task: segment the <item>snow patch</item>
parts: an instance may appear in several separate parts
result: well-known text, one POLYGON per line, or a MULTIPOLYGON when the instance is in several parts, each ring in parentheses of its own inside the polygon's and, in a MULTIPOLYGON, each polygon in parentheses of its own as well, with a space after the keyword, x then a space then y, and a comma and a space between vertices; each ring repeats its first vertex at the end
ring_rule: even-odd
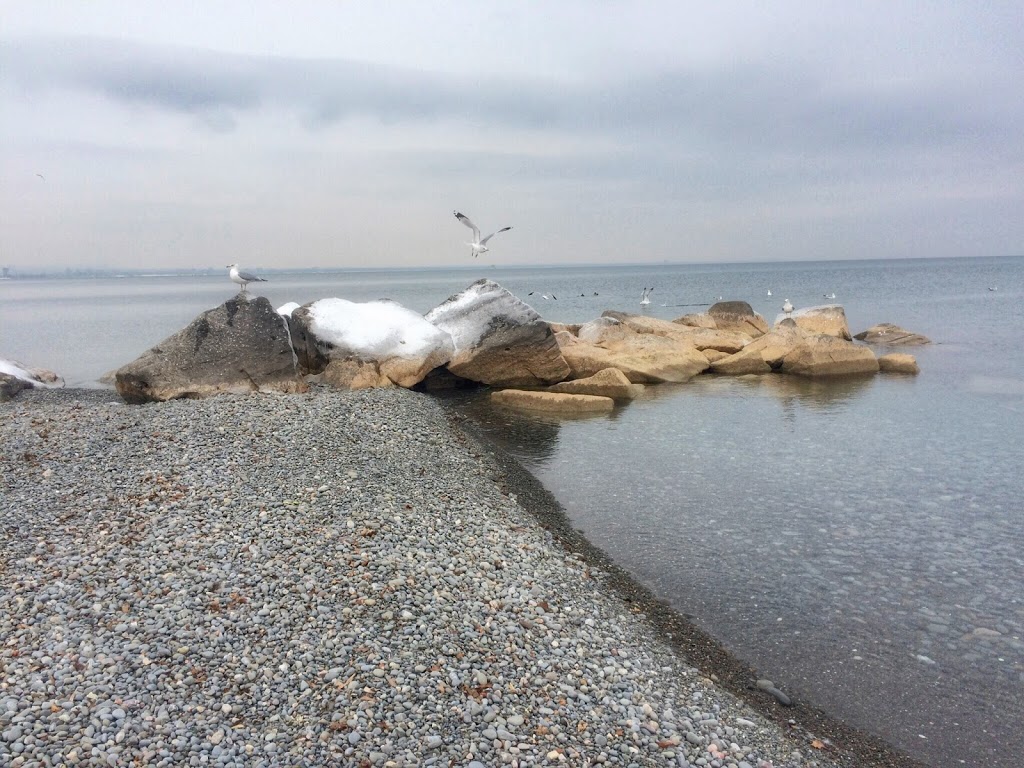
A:
POLYGON ((276 309, 277 314, 286 317, 290 317, 295 309, 299 308, 299 304, 295 302, 289 302, 276 309))
POLYGON ((320 299, 309 306, 310 330, 317 339, 357 353, 369 359, 385 359, 391 357, 411 358, 424 356, 441 346, 452 350, 452 340, 449 334, 428 322, 423 316, 391 300, 387 299, 363 303, 357 303, 338 298, 320 299))

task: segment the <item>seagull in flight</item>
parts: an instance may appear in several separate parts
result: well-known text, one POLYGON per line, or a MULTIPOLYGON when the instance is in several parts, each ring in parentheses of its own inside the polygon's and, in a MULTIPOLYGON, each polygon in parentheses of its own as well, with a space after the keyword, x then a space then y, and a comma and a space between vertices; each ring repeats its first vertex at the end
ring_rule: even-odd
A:
POLYGON ((649 289, 645 287, 643 289, 642 296, 640 302, 641 305, 645 306, 650 304, 650 293, 653 292, 653 288, 649 289))
POLYGON ((468 217, 457 211, 453 211, 454 215, 461 223, 473 230, 473 242, 467 244, 472 248, 472 255, 476 257, 483 253, 488 252, 487 242, 496 234, 510 230, 511 226, 505 227, 498 230, 481 239, 480 230, 468 217))
POLYGON ((229 278, 235 283, 241 286, 242 292, 246 292, 248 282, 263 282, 267 281, 265 278, 259 277, 251 273, 239 270, 238 264, 227 265, 229 271, 229 278))

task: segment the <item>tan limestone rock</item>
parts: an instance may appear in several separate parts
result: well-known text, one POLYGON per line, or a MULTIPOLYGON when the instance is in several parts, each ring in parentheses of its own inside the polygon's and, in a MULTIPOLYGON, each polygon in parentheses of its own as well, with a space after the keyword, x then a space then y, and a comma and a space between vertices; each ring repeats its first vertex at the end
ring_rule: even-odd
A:
POLYGON ((617 368, 633 383, 684 382, 708 368, 707 358, 692 344, 686 340, 638 333, 611 318, 599 318, 580 329, 580 337, 563 344, 563 334, 558 335, 562 355, 571 370, 569 378, 577 379, 592 376, 606 368, 617 368), (584 340, 584 336, 597 339, 597 343, 584 340))
POLYGON ((837 337, 825 334, 808 334, 793 350, 786 354, 782 361, 780 372, 802 376, 817 377, 875 374, 879 371, 879 364, 872 351, 866 347, 837 337))
POLYGON ((339 389, 354 390, 369 388, 384 388, 396 386, 394 380, 380 370, 377 363, 370 361, 362 361, 354 359, 340 359, 331 361, 320 375, 321 381, 339 389))
POLYGON ((558 383, 548 388, 548 391, 567 394, 582 394, 609 397, 615 400, 630 400, 642 393, 644 388, 643 384, 633 384, 620 370, 613 368, 607 368, 590 377, 558 383))
POLYGON ((914 356, 906 353, 890 353, 878 357, 880 371, 884 373, 907 374, 914 375, 918 374, 920 370, 914 356))
POLYGON ((757 313, 753 309, 747 302, 739 301, 722 301, 713 305, 708 309, 707 314, 715 323, 715 328, 719 330, 740 332, 756 338, 768 332, 769 328, 765 319, 757 313))
POLYGON ((809 334, 826 334, 849 341, 852 340, 844 309, 841 305, 823 305, 798 309, 787 315, 780 315, 776 320, 776 324, 786 319, 792 319, 797 326, 809 334))
POLYGON ((568 394, 540 391, 531 391, 507 389, 491 393, 492 402, 504 406, 534 410, 572 414, 606 412, 613 409, 615 403, 611 398, 580 394, 568 394))

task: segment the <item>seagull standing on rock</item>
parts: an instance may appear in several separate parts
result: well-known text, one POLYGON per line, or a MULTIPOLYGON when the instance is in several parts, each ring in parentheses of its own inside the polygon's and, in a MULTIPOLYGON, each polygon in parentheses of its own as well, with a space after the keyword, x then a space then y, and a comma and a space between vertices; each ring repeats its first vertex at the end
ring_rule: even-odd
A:
POLYGON ((240 271, 237 264, 227 265, 229 271, 229 278, 235 283, 241 286, 241 292, 247 292, 247 284, 251 282, 265 282, 267 280, 248 272, 240 271))
POLYGON ((495 235, 512 229, 510 225, 500 229, 481 239, 480 234, 480 230, 467 216, 457 211, 452 212, 458 220, 473 231, 473 242, 467 243, 471 248, 472 255, 476 257, 483 253, 488 252, 487 242, 495 235))
POLYGON ((782 309, 785 314, 790 315, 794 311, 794 307, 788 298, 784 302, 782 309))

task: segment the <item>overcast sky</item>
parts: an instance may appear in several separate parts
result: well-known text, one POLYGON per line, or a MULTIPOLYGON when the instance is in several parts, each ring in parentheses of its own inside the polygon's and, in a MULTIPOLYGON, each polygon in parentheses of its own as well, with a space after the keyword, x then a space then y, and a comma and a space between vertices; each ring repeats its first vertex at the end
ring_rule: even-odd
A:
POLYGON ((487 231, 514 226, 492 241, 487 263, 706 262, 1024 254, 1024 7, 1019 0, 1000 2, 599 2, 239 2, 0 2, 0 264, 17 266, 180 267, 431 266, 471 262, 466 230, 451 215, 458 208, 487 231))

